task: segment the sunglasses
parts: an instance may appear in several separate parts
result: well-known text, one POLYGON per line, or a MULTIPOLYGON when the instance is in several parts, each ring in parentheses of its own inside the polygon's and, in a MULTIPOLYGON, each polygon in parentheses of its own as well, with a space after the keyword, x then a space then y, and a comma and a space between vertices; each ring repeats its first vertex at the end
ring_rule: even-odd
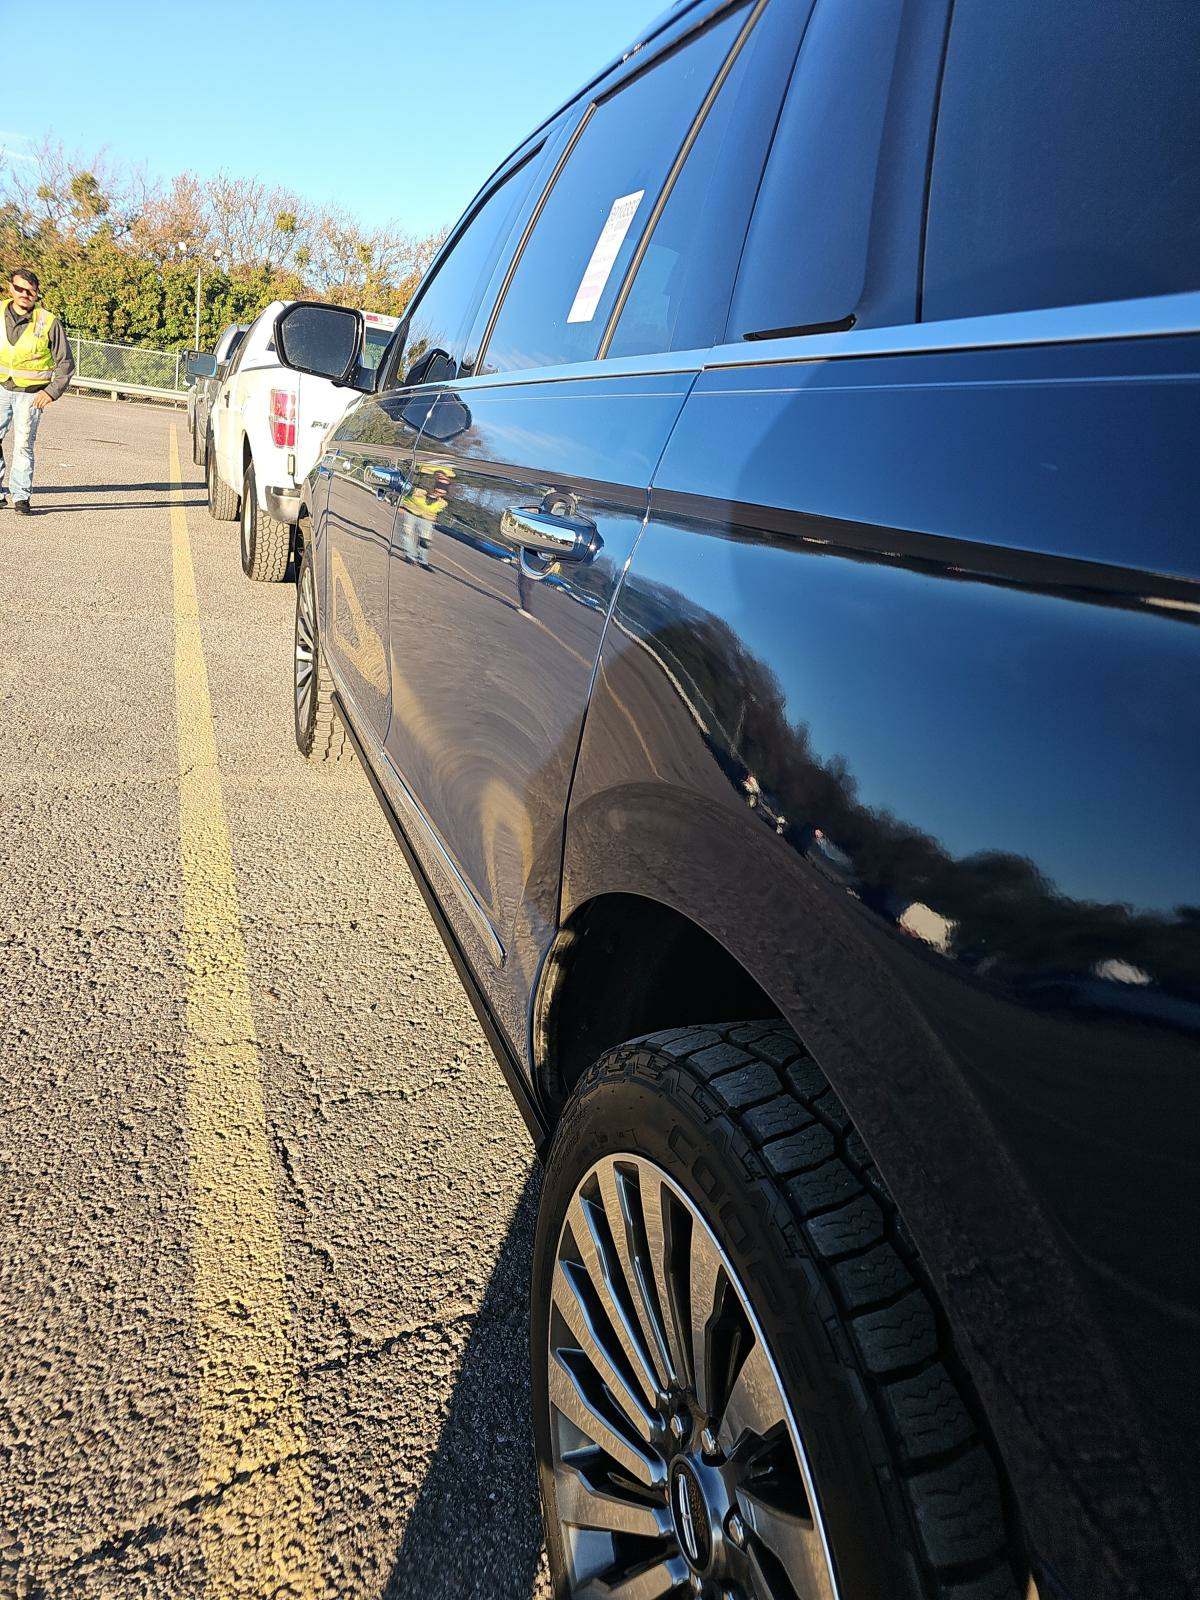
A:
POLYGON ((14 296, 36 298, 38 291, 30 287, 19 285, 15 283, 9 285, 14 296))

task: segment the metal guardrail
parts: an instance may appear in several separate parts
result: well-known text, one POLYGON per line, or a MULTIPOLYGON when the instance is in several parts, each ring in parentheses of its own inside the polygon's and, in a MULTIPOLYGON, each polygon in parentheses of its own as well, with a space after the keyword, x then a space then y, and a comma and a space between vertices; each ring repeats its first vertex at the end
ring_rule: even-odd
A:
POLYGON ((108 392, 114 400, 123 395, 150 397, 185 405, 187 382, 184 353, 95 341, 72 336, 68 338, 75 358, 76 369, 71 386, 108 392))

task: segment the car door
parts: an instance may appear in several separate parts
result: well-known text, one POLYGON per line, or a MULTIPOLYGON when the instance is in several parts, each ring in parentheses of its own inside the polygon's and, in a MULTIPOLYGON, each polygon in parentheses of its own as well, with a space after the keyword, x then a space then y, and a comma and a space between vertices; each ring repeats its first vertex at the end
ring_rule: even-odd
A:
MULTIPOLYGON (((398 519, 389 602, 393 713, 386 754, 415 849, 456 919, 461 940, 511 1042, 525 1059, 529 1000, 536 973, 556 927, 563 818, 580 728, 610 603, 643 524, 651 475, 703 356, 675 348, 664 332, 650 355, 594 360, 619 311, 630 268, 648 255, 648 225, 694 165, 705 173, 737 149, 748 119, 764 146, 797 42, 796 17, 808 8, 779 5, 758 36, 750 6, 727 11, 709 26, 677 28, 654 58, 602 85, 538 214, 495 315, 475 374, 442 388, 414 460, 414 501, 398 519)), ((752 194, 760 169, 750 154, 739 171, 741 193, 752 194)), ((739 243, 735 205, 723 246, 734 264, 739 243)))
POLYGON ((438 393, 434 383, 457 370, 468 325, 547 150, 544 138, 508 164, 475 202, 428 273, 380 371, 378 392, 356 403, 334 433, 321 465, 329 489, 324 522, 326 559, 324 627, 331 664, 360 734, 373 747, 386 739, 391 711, 387 617, 393 524, 401 504, 412 499, 411 464, 419 432, 438 393))

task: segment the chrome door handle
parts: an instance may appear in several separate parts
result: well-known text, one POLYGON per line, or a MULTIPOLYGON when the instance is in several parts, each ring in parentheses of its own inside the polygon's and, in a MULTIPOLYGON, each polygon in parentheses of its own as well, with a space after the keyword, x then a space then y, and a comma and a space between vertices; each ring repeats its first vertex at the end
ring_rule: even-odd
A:
POLYGON ((369 481, 378 488, 401 493, 407 492, 410 486, 407 478, 402 469, 368 465, 366 475, 369 481))
POLYGON ((512 543, 558 560, 582 560, 594 555, 599 543, 595 525, 587 519, 552 515, 535 508, 506 508, 501 515, 501 533, 512 543))

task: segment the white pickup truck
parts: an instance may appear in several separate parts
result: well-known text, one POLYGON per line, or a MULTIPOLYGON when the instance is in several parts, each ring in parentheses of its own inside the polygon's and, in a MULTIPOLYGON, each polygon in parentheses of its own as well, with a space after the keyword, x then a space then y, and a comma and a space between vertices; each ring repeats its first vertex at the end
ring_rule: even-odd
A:
MULTIPOLYGON (((251 324, 240 344, 211 407, 204 457, 210 515, 219 520, 240 520, 241 567, 248 578, 280 582, 288 571, 300 501, 300 486, 319 455, 322 441, 358 394, 323 378, 286 370, 277 361, 274 345, 275 320, 288 302, 278 301, 267 306, 251 324)), ((364 311, 366 335, 363 357, 366 366, 377 365, 400 319, 364 311)))

